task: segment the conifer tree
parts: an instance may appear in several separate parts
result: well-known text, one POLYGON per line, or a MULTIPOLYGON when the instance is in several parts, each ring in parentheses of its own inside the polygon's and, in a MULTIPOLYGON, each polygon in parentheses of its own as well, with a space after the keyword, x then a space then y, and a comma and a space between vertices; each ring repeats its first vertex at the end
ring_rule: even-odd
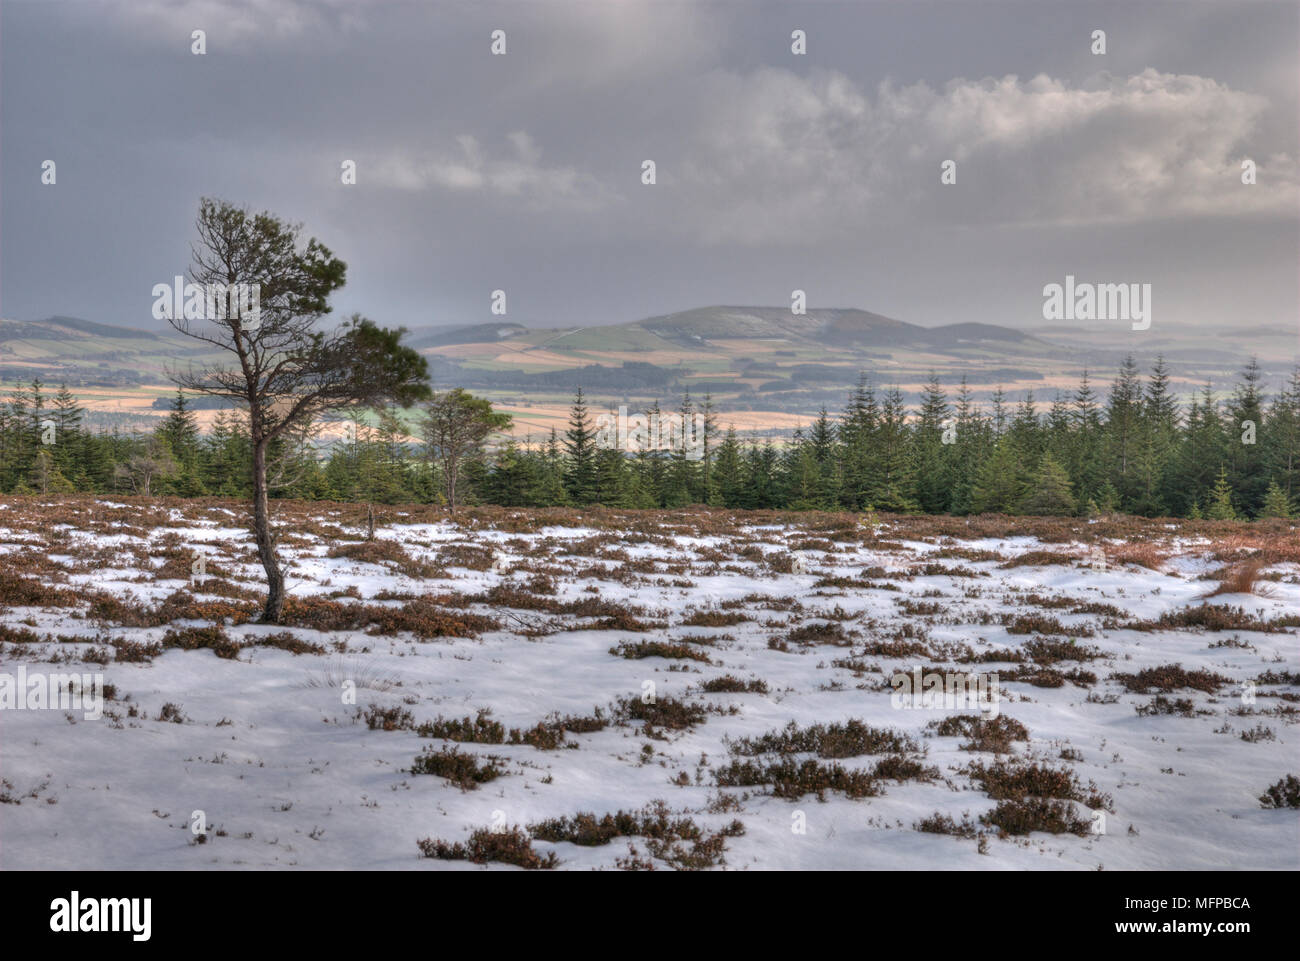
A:
POLYGON ((1259 516, 1261 518, 1290 518, 1293 513, 1293 508, 1285 493, 1275 480, 1269 483, 1259 516))
POLYGON ((1254 516, 1262 506, 1268 482, 1268 470, 1261 442, 1266 434, 1264 411, 1265 398, 1261 388, 1262 374, 1256 360, 1252 358, 1247 365, 1227 407, 1227 467, 1228 477, 1241 511, 1246 516, 1254 516))
POLYGON ((1232 489, 1229 483, 1225 466, 1221 467, 1215 484, 1210 493, 1210 501, 1205 513, 1206 518, 1213 520, 1233 520, 1238 519, 1238 515, 1234 507, 1232 497, 1232 489))
POLYGON ((920 510, 927 513, 942 513, 949 509, 953 488, 948 448, 943 442, 943 432, 951 412, 937 375, 933 372, 923 392, 919 417, 913 432, 916 468, 915 499, 920 510))
POLYGON ((1069 515, 1075 512, 1076 505, 1072 494, 1069 475, 1050 453, 1046 453, 1042 458, 1030 489, 1020 501, 1019 508, 1022 513, 1033 515, 1069 515))
POLYGON ((564 448, 568 460, 563 482, 570 501, 579 506, 593 503, 597 497, 596 482, 596 430, 592 424, 582 388, 579 386, 570 409, 569 426, 565 433, 564 448))

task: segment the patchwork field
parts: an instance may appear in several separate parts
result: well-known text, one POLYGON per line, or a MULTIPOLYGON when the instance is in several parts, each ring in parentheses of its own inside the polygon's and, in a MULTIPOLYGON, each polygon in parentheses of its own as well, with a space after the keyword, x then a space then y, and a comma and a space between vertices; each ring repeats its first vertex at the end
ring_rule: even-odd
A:
POLYGON ((1299 868, 1300 534, 1293 524, 769 514, 481 509, 457 516, 427 507, 384 508, 368 541, 364 505, 276 504, 291 596, 282 625, 258 625, 260 572, 239 502, 9 498, 0 503, 0 676, 103 675, 103 716, 69 709, 0 708, 0 868, 129 869, 350 868, 971 869, 1299 868), (968 680, 984 700, 929 703, 899 696, 898 676, 968 680))

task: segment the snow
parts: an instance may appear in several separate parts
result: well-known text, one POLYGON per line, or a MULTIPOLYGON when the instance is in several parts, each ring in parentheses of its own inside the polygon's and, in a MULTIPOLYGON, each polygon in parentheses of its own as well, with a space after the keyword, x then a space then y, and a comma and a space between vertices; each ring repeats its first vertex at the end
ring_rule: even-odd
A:
MULTIPOLYGON (((935 541, 881 533, 904 544, 888 551, 851 543, 834 553, 809 552, 807 574, 778 574, 735 556, 729 537, 673 537, 673 544, 627 544, 628 556, 689 562, 690 575, 640 575, 629 583, 572 576, 597 559, 564 555, 565 546, 609 531, 554 525, 530 534, 464 528, 445 523, 385 526, 376 536, 403 544, 415 558, 431 558, 440 544, 469 541, 508 554, 503 542, 552 543, 549 561, 562 567, 558 599, 600 598, 643 608, 670 627, 645 633, 584 629, 570 617, 556 633, 531 638, 504 629, 475 638, 434 640, 290 629, 305 641, 346 644, 347 654, 297 655, 269 647, 247 647, 236 661, 174 648, 146 663, 75 664, 87 645, 53 644, 3 647, 0 670, 98 670, 132 700, 105 705, 121 719, 89 721, 63 711, 0 710, 0 780, 20 803, 0 804, 0 868, 155 869, 248 868, 481 870, 474 865, 417 858, 417 838, 464 839, 474 828, 641 807, 658 798, 713 830, 739 818, 746 834, 726 840, 729 869, 1300 869, 1296 811, 1261 810, 1257 796, 1286 774, 1300 772, 1293 722, 1277 715, 1237 716, 1238 690, 1171 692, 1209 713, 1195 717, 1137 715, 1152 696, 1126 693, 1109 675, 1174 663, 1246 681, 1265 671, 1300 672, 1296 633, 1104 630, 1101 617, 1026 605, 1016 591, 1107 602, 1139 620, 1198 603, 1207 592, 1208 546, 1184 541, 1163 569, 1084 567, 1088 545, 1045 544, 1026 537, 958 541, 955 546, 1012 557, 1034 549, 1077 555, 1078 564, 1003 568, 997 562, 945 561, 990 576, 894 578, 901 591, 813 588, 821 576, 857 577, 868 566, 901 572, 937 549, 935 541), (1003 681, 1000 712, 1027 725, 1032 737, 1014 753, 1055 764, 1066 746, 1083 755, 1069 767, 1115 799, 1104 836, 1049 835, 990 839, 983 855, 974 841, 918 832, 913 823, 936 812, 977 817, 996 805, 958 769, 985 756, 957 749, 964 739, 927 734, 925 724, 962 710, 896 710, 875 672, 859 678, 830 661, 858 655, 850 647, 768 648, 789 615, 751 600, 741 610, 756 619, 720 629, 678 625, 684 612, 753 596, 798 600, 806 608, 791 626, 838 607, 888 628, 924 620, 932 640, 989 648, 1018 648, 1030 637, 1009 634, 995 616, 1008 611, 1040 613, 1097 630, 1077 643, 1100 648, 1109 656, 1079 665, 1099 677, 1092 687, 1043 688, 1003 681), (790 802, 753 789, 716 788, 710 770, 730 760, 727 741, 783 727, 851 719, 905 731, 925 744, 941 779, 886 784, 882 796, 853 800, 835 791, 790 802), (470 792, 409 769, 416 755, 447 743, 408 731, 371 731, 357 715, 371 705, 408 708, 417 722, 474 715, 485 707, 506 727, 531 727, 551 713, 585 715, 640 693, 647 679, 664 695, 740 708, 663 739, 647 738, 637 722, 567 737, 578 748, 541 751, 525 745, 461 744, 461 751, 507 758, 507 774, 470 792), (611 656, 612 645, 666 637, 731 637, 705 649, 715 664, 611 656), (766 680, 770 693, 700 694, 699 683, 725 674, 766 680), (898 600, 939 601, 936 619, 905 615, 898 600), (185 724, 153 720, 168 701, 182 706, 185 724), (1262 721, 1276 739, 1247 743, 1239 733, 1262 721), (740 798, 740 811, 708 813, 719 793, 740 798), (693 554, 697 546, 733 554, 720 568, 693 554), (37 654, 74 651, 74 664, 52 665, 37 654), (358 681, 356 706, 342 703, 342 682, 358 681), (205 844, 193 843, 196 811, 210 830, 205 844), (807 833, 792 831, 796 813, 806 817, 807 833), (1228 637, 1250 645, 1210 648, 1228 637), (144 717, 124 717, 128 704, 138 705, 144 717)), ((417 582, 380 565, 323 556, 332 544, 310 536, 311 546, 287 549, 294 594, 326 594, 354 587, 368 600, 379 590, 471 594, 531 575, 507 572, 529 552, 510 547, 506 572, 451 569, 449 577, 417 582)), ((1263 593, 1210 599, 1271 619, 1300 611, 1300 568, 1281 564, 1263 593)), ((70 576, 70 582, 156 601, 188 583, 178 580, 135 581, 146 572, 129 566, 70 576)), ((0 609, 3 623, 53 635, 97 633, 67 610, 0 609)), ((248 533, 177 517, 152 540, 174 533, 195 546, 225 545, 248 558, 248 533)), ((627 843, 588 847, 536 841, 536 850, 557 852, 563 869, 611 867, 627 843)), ((773 559, 807 531, 765 523, 738 530, 773 559)), ((1256 710, 1278 707, 1296 686, 1259 687, 1256 710)), ((166 629, 115 628, 111 637, 156 642, 166 629)), ((226 629, 237 640, 265 636, 282 628, 249 624, 226 629)), ((212 559, 255 583, 259 568, 212 553, 212 559)), ((94 547, 135 545, 137 537, 82 535, 94 547)), ((887 676, 913 662, 867 655, 887 676)), ((844 625, 875 641, 882 632, 851 619, 844 625)), ((844 759, 846 767, 870 766, 875 757, 844 759)), ((18 529, 0 531, 6 542, 25 540, 18 529)))

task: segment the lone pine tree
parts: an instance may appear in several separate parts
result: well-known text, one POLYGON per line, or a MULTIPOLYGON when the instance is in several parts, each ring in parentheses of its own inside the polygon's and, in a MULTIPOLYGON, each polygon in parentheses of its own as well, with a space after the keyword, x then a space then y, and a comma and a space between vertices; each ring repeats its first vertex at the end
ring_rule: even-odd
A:
POLYGON ((207 289, 220 284, 230 291, 244 284, 259 290, 259 316, 216 316, 196 320, 183 315, 167 317, 174 329, 229 355, 231 360, 172 375, 179 388, 234 401, 247 412, 252 458, 253 532, 269 588, 262 620, 278 623, 284 606, 284 579, 270 522, 267 475, 268 452, 274 443, 326 413, 354 406, 393 402, 405 407, 429 397, 427 363, 417 352, 399 343, 404 329, 387 330, 356 314, 332 331, 317 331, 317 322, 330 311, 328 296, 345 284, 346 265, 314 237, 302 244, 299 225, 289 224, 268 212, 255 214, 226 202, 202 198, 197 221, 198 241, 192 248, 191 281, 207 289))

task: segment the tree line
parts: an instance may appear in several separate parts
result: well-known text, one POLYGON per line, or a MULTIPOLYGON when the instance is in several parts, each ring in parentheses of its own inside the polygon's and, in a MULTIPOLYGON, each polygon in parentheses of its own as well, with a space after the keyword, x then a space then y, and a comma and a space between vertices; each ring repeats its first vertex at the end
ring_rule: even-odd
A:
MULTIPOLYGON (((734 429, 722 430, 712 401, 683 398, 675 422, 698 425, 666 449, 625 450, 602 437, 597 415, 579 389, 566 428, 532 443, 500 438, 511 418, 462 390, 445 391, 416 407, 413 427, 396 406, 379 408, 372 424, 352 414, 341 439, 319 448, 306 436, 281 436, 267 445, 269 496, 372 502, 492 503, 508 506, 605 506, 650 509, 702 504, 744 509, 770 508, 941 513, 1085 514, 1117 511, 1152 516, 1245 518, 1295 516, 1300 498, 1300 367, 1271 398, 1255 361, 1247 365, 1229 397, 1219 400, 1208 384, 1180 405, 1162 360, 1144 378, 1130 357, 1102 396, 1085 375, 1078 388, 1041 407, 1030 392, 1013 402, 999 389, 988 404, 978 405, 964 381, 951 397, 934 377, 910 410, 898 388, 879 390, 863 378, 837 417, 826 412, 784 444, 741 439, 734 429)), ((14 389, 0 408, 0 489, 21 493, 74 492, 245 497, 253 495, 253 446, 247 411, 220 410, 210 430, 202 433, 186 393, 178 389, 167 416, 148 435, 86 430, 83 410, 65 386, 53 393, 37 382, 14 389)), ((650 422, 668 416, 656 406, 645 413, 650 422)))

